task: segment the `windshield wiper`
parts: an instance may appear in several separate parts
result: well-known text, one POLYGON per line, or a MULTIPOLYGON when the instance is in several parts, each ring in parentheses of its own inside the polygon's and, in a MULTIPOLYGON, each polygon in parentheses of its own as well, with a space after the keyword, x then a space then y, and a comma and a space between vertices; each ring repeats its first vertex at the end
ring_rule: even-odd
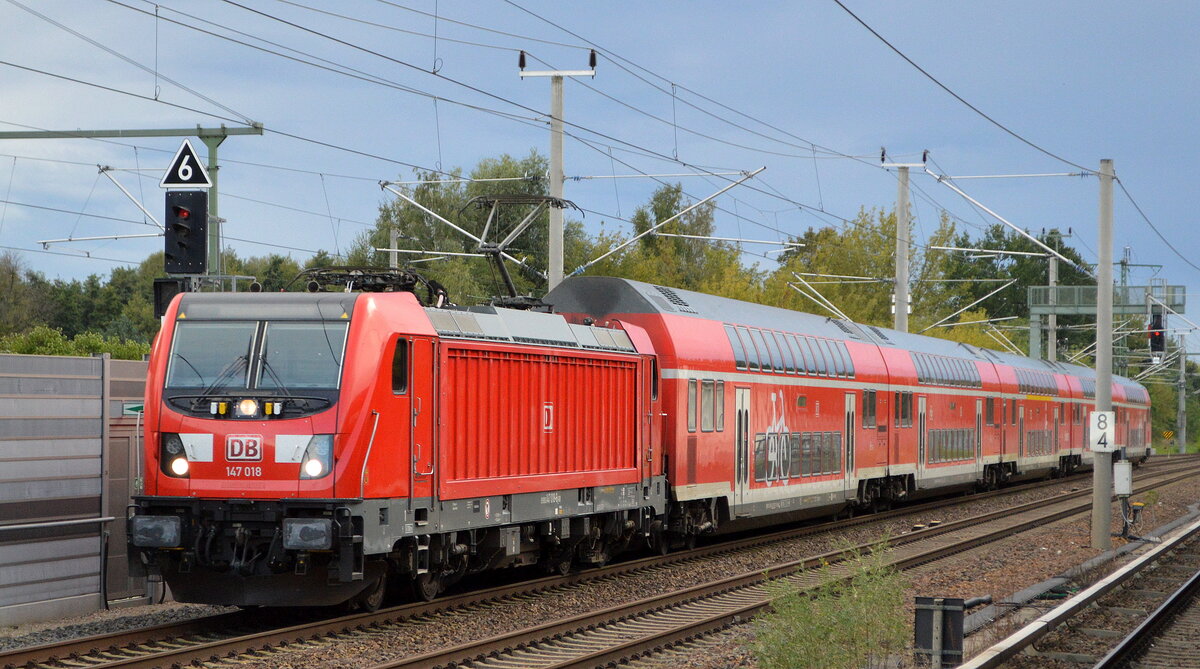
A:
POLYGON ((271 378, 275 382, 277 390, 290 399, 292 395, 273 368, 265 355, 262 355, 261 360, 263 369, 271 378))
POLYGON ((218 387, 224 382, 240 371, 243 366, 247 364, 248 360, 248 355, 240 355, 225 366, 213 382, 204 389, 196 400, 200 402, 211 396, 218 387))

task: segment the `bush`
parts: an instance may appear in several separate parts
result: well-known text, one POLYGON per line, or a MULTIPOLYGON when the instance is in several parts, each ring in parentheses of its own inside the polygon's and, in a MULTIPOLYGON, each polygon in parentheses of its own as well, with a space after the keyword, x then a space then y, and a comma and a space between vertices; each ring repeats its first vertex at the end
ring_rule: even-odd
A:
POLYGON ((130 340, 104 336, 94 332, 84 332, 68 340, 61 330, 44 326, 37 326, 25 332, 0 337, 0 352, 8 353, 38 355, 89 356, 100 353, 109 353, 114 359, 140 360, 149 353, 150 345, 130 340))
POLYGON ((790 583, 779 587, 772 605, 775 611, 759 618, 754 651, 763 669, 821 668, 836 669, 887 666, 889 656, 905 653, 910 629, 905 605, 908 589, 907 578, 887 564, 886 545, 881 543, 865 554, 854 551, 849 558, 834 568, 827 564, 821 568, 821 585, 813 591, 803 592, 790 583))

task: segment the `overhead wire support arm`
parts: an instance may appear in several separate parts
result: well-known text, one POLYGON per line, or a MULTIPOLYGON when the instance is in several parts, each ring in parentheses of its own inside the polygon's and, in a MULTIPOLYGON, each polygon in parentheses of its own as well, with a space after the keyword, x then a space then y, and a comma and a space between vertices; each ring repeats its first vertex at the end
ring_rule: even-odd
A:
POLYGON ((797 248, 805 246, 803 243, 766 240, 762 240, 738 238, 696 235, 683 234, 679 233, 671 233, 655 232, 653 236, 719 241, 753 244, 775 245, 787 247, 793 247, 797 248))
POLYGON ((1013 279, 978 299, 963 307, 944 318, 918 332, 920 334, 947 321, 952 318, 989 298, 1010 286, 1014 284, 1017 280, 1013 279))
POLYGON ((806 287, 807 291, 801 289, 793 283, 789 282, 788 285, 798 292, 807 297, 831 312, 841 319, 847 321, 852 320, 834 304, 801 276, 793 272, 794 278, 806 287))
POLYGON ((999 221, 1031 241, 1051 255, 1059 259, 1089 276, 1094 276, 1090 269, 1081 266, 1050 247, 995 212, 967 194, 952 183, 949 177, 937 174, 926 167, 924 171, 940 183, 946 186, 999 221))
POLYGON ((977 175, 953 176, 946 176, 947 179, 993 179, 1016 178, 1033 178, 1056 177, 1084 177, 1093 176, 1092 172, 1073 172, 1069 173, 1042 173, 1020 174, 977 175))
POLYGON ((147 217, 160 229, 164 229, 164 226, 158 221, 156 217, 147 210, 140 201, 139 201, 121 184, 109 173, 114 169, 109 166, 102 166, 98 165, 99 172, 105 176, 125 194, 142 212, 147 217))
POLYGON ((744 172, 707 172, 703 173, 681 173, 659 174, 638 174, 616 175, 604 175, 570 176, 565 178, 572 181, 608 179, 671 178, 698 177, 733 176, 739 176, 744 174, 744 172))
POLYGON ((577 276, 593 265, 621 250, 644 237, 653 233, 662 227, 696 208, 754 177, 766 169, 765 165, 749 173, 744 173, 742 177, 716 192, 658 223, 598 257, 580 266, 568 275, 570 277, 577 276))
POLYGON ((928 248, 937 250, 958 251, 981 253, 999 255, 1017 255, 1039 257, 1050 257, 1049 253, 1028 252, 1020 251, 974 248, 950 246, 931 246, 928 248))
POLYGON ((1017 355, 1024 355, 1024 353, 1001 332, 993 326, 983 330, 991 338, 1001 344, 1002 347, 1017 355))
POLYGON ((42 245, 44 249, 48 249, 51 244, 60 243, 89 241, 112 240, 143 238, 162 237, 164 233, 161 232, 157 233, 150 233, 100 236, 76 237, 71 237, 60 239, 39 240, 35 242, 42 245))

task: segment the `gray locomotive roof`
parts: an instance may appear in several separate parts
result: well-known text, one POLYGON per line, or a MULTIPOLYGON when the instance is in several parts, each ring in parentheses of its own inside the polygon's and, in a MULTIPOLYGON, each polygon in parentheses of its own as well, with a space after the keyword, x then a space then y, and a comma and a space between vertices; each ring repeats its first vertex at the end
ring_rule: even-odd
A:
MULTIPOLYGON (((557 311, 588 314, 596 318, 625 313, 652 314, 672 314, 846 340, 855 340, 917 352, 980 360, 1041 371, 1073 374, 1085 378, 1095 378, 1095 371, 1088 367, 1067 363, 1039 360, 927 336, 860 324, 828 317, 614 277, 594 277, 586 276, 567 279, 543 298, 557 311)), ((1114 375, 1113 382, 1140 387, 1136 382, 1114 375)))
POLYGON ((442 336, 469 339, 477 339, 580 348, 613 350, 631 352, 635 350, 628 335, 622 330, 588 326, 569 323, 560 315, 521 310, 481 306, 477 307, 445 309, 429 308, 424 309, 436 331, 442 336))
POLYGON ((187 319, 254 320, 343 320, 352 315, 358 293, 185 293, 180 304, 178 317, 187 319))

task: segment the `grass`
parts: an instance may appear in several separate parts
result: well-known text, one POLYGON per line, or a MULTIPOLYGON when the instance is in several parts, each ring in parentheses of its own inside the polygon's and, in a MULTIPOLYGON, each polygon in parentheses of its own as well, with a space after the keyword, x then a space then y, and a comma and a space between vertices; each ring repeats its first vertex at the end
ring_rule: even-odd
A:
POLYGON ((886 543, 881 543, 866 553, 854 552, 850 558, 838 564, 838 575, 828 563, 821 568, 822 584, 813 591, 801 592, 792 584, 779 585, 773 604, 773 612, 762 616, 756 624, 755 654, 762 669, 793 669, 799 667, 818 669, 866 668, 887 666, 889 656, 904 654, 907 647, 910 628, 905 607, 908 589, 908 578, 887 564, 886 543))

